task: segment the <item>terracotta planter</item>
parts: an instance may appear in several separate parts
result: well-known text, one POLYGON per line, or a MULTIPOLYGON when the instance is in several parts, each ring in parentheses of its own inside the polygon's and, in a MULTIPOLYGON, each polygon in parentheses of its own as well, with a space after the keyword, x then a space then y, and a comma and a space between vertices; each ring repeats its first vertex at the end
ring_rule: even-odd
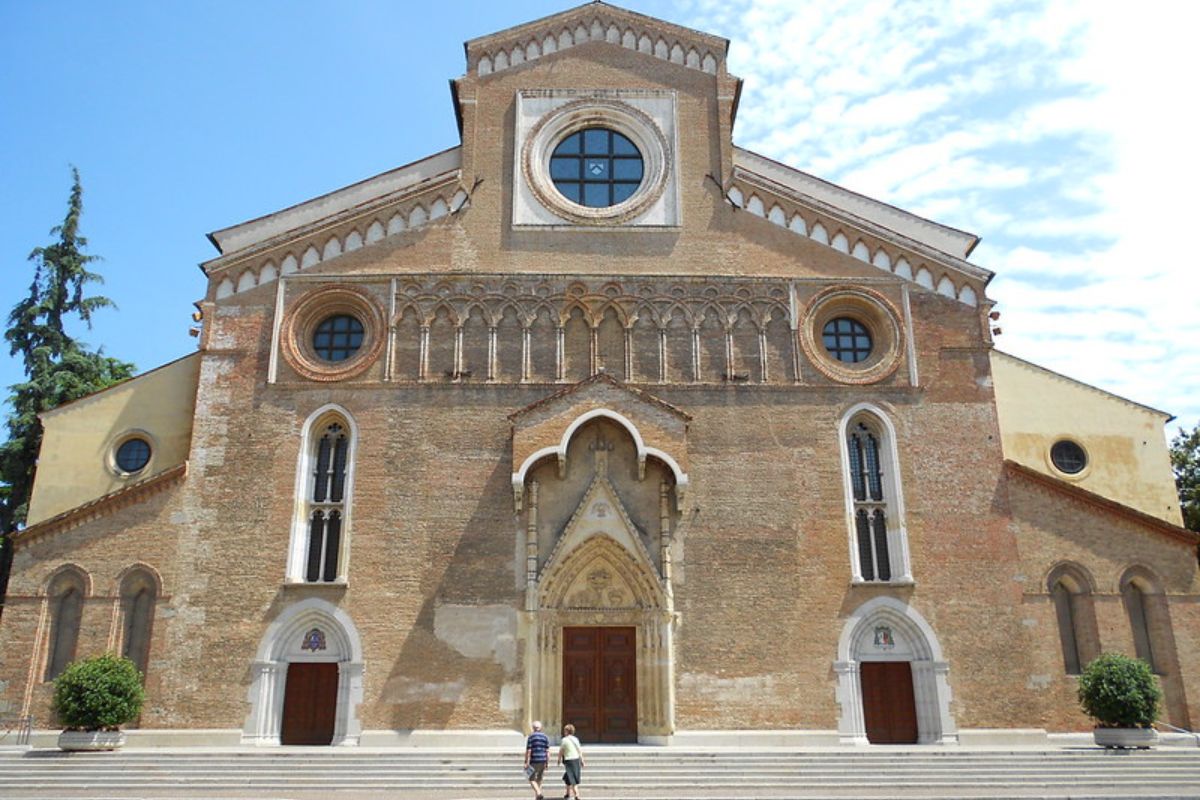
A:
POLYGON ((1095 727, 1093 731, 1094 740, 1097 745, 1108 748, 1148 749, 1157 743, 1158 735, 1154 728, 1117 728, 1095 727))
POLYGON ((111 751, 121 748, 125 743, 125 734, 121 731, 64 731, 59 735, 58 742, 59 748, 65 751, 111 751))

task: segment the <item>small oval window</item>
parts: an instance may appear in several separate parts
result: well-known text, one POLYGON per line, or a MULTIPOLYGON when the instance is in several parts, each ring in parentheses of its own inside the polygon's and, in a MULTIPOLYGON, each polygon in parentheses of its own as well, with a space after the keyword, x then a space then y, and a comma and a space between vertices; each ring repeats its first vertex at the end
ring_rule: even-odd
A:
POLYGON ((132 438, 122 443, 117 449, 114 460, 119 470, 126 473, 135 473, 144 468, 150 460, 151 450, 149 443, 145 440, 140 438, 132 438))
POLYGON ((320 358, 328 362, 340 362, 348 359, 356 353, 362 345, 364 337, 364 327, 360 320, 353 316, 345 314, 338 314, 324 319, 314 330, 312 343, 313 349, 320 358))
POLYGON ((1060 471, 1067 474, 1076 474, 1082 471, 1087 465, 1087 454, 1078 443, 1070 440, 1060 440, 1053 445, 1050 452, 1052 464, 1060 471))
POLYGON ((870 356, 873 346, 871 334, 864 324, 855 319, 847 317, 838 317, 826 323, 822 332, 823 345, 831 357, 845 363, 860 363, 870 356))

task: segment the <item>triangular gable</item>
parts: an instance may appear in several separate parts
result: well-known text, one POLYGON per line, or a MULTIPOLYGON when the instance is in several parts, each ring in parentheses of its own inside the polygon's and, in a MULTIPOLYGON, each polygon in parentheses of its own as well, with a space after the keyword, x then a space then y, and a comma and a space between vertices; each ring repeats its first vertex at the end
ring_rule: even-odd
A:
POLYGON ((543 606, 571 608, 614 608, 663 603, 663 596, 657 584, 661 576, 643 542, 641 533, 628 514, 615 488, 602 471, 595 478, 563 531, 539 575, 543 606), (654 577, 652 591, 646 576, 654 577))

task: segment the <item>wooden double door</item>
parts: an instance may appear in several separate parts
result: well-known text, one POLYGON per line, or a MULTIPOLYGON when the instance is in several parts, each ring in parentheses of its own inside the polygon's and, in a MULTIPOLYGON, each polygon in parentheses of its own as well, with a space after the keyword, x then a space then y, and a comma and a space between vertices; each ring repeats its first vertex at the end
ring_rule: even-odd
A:
POLYGON ((563 723, 576 726, 576 735, 584 742, 637 743, 636 627, 568 627, 563 629, 563 723))
POLYGON ((332 743, 335 727, 337 701, 338 663, 289 663, 287 671, 281 725, 280 742, 285 745, 328 745, 332 743))
POLYGON ((868 742, 875 744, 913 744, 918 742, 918 730, 911 665, 907 662, 861 662, 860 667, 864 720, 868 742))

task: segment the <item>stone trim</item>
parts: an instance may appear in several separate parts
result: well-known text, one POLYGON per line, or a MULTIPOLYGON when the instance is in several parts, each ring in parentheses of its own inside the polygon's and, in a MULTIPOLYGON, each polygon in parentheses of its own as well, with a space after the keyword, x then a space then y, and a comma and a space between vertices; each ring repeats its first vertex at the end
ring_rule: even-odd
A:
POLYGON ((831 380, 854 385, 877 383, 893 374, 899 366, 905 347, 899 312, 883 295, 865 288, 851 285, 836 285, 823 290, 810 299, 803 313, 803 322, 800 328, 800 343, 807 357, 816 370, 831 380), (863 324, 871 334, 874 351, 866 361, 857 364, 843 363, 830 356, 822 343, 822 329, 826 323, 839 316, 847 316, 863 324))
POLYGON ((529 131, 521 149, 520 166, 527 186, 539 203, 560 217, 579 224, 607 226, 624 224, 644 213, 663 196, 674 161, 673 148, 659 127, 649 115, 615 98, 588 97, 572 101, 543 117, 529 131), (591 127, 602 127, 614 130, 628 137, 640 152, 643 162, 643 180, 632 196, 615 206, 594 208, 574 203, 562 196, 553 183, 549 169, 550 155, 561 140, 576 132, 591 127))
POLYGON ((48 519, 25 528, 10 535, 14 544, 23 543, 47 534, 74 528, 150 497, 181 481, 188 472, 188 461, 183 463, 48 519))
POLYGON ((1044 489, 1064 495, 1075 501, 1141 526, 1191 546, 1200 546, 1200 534, 1145 513, 1055 477, 1045 474, 1012 460, 1005 459, 1004 468, 1009 475, 1021 478, 1044 489))
POLYGON ((343 380, 360 374, 378 359, 387 338, 383 310, 366 292, 347 284, 333 284, 312 290, 296 300, 283 319, 280 347, 284 359, 292 369, 309 380, 327 382, 343 380), (317 355, 312 346, 313 331, 321 321, 335 314, 347 314, 359 320, 364 328, 364 342, 356 354, 342 362, 326 362, 317 355))

